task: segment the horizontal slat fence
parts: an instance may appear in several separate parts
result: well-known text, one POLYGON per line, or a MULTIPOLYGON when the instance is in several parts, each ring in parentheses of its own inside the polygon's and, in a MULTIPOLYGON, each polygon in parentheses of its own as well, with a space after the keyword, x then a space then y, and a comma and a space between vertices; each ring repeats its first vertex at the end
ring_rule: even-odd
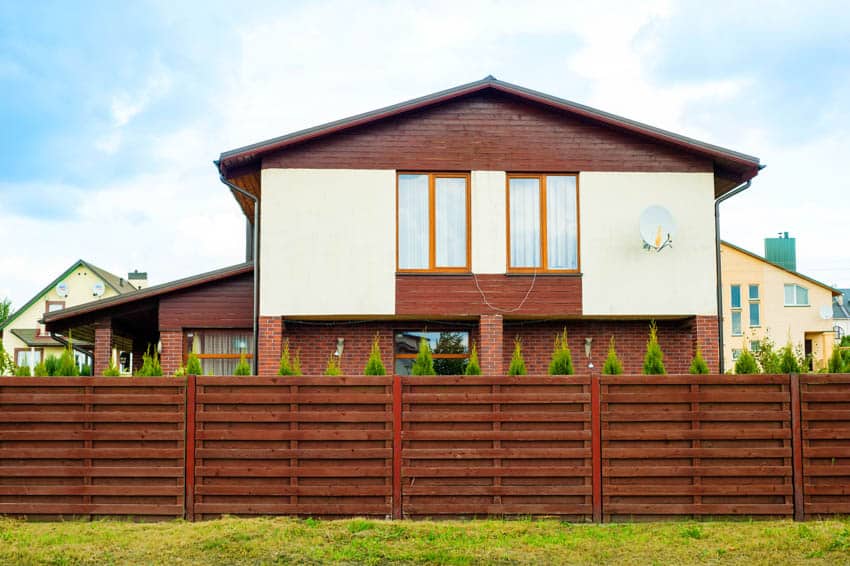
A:
POLYGON ((392 478, 392 377, 319 377, 198 377, 196 388, 194 494, 194 516, 204 518, 225 514, 248 515, 387 516, 391 514, 392 478))
POLYGON ((503 515, 559 515, 575 520, 588 520, 592 517, 591 452, 591 405, 590 378, 586 376, 557 377, 505 376, 417 377, 401 377, 402 424, 401 485, 403 514, 407 517, 503 515))
POLYGON ((657 519, 672 515, 697 517, 702 516, 756 515, 789 516, 793 513, 790 376, 601 376, 602 466, 602 506, 605 520, 657 519))
POLYGON ((804 501, 803 510, 806 517, 850 513, 850 375, 803 375, 799 377, 802 421, 802 448, 804 477, 803 488, 804 501))
POLYGON ((48 519, 69 516, 132 516, 138 518, 182 517, 184 513, 185 401, 185 380, 164 378, 76 378, 0 378, 0 514, 48 519))

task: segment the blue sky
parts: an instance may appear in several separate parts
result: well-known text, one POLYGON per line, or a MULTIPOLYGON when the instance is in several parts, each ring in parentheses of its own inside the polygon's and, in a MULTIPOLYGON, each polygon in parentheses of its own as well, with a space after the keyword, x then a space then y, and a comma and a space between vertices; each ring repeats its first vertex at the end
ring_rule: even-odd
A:
POLYGON ((19 306, 57 274, 81 257, 116 273, 146 269, 155 283, 238 262, 244 254, 244 223, 233 198, 219 182, 211 162, 224 150, 477 79, 489 75, 757 156, 768 165, 749 191, 723 205, 722 237, 760 253, 763 237, 787 230, 798 238, 798 269, 828 283, 850 287, 850 248, 847 244, 850 187, 844 169, 850 150, 850 14, 843 3, 679 2, 612 3, 564 2, 242 2, 155 2, 2 2, 0 8, 0 291, 19 306))

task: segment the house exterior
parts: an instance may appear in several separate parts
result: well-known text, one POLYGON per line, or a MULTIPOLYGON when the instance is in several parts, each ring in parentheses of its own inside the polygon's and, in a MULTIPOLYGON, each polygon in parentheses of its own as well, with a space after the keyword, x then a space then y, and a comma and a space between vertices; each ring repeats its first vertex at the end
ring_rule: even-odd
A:
POLYGON ((850 289, 843 289, 839 288, 840 296, 833 297, 833 329, 837 341, 846 336, 850 336, 850 289))
POLYGON ((787 267, 724 241, 721 246, 721 257, 723 288, 725 370, 730 370, 743 349, 758 350, 762 341, 767 337, 780 348, 789 342, 797 349, 812 356, 814 370, 825 367, 834 342, 833 299, 840 296, 840 291, 788 268, 797 264, 785 263, 787 267))
MULTIPOLYGON (((0 327, 4 347, 17 366, 28 366, 32 369, 40 361, 51 355, 60 355, 65 344, 53 338, 47 331, 41 321, 44 314, 86 303, 95 302, 117 296, 131 293, 146 283, 146 279, 126 280, 81 259, 73 264, 20 308, 15 311, 0 327)), ((83 346, 85 341, 77 340, 77 346, 83 346)))

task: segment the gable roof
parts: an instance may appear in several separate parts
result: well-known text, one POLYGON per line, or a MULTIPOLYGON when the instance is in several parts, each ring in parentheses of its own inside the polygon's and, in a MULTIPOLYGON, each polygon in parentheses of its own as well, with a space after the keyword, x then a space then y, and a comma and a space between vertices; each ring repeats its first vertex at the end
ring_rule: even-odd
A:
POLYGON ((483 79, 368 112, 291 133, 235 149, 223 152, 216 164, 222 176, 232 178, 248 170, 250 166, 256 166, 263 155, 297 144, 329 135, 415 110, 453 100, 469 94, 490 90, 509 94, 525 100, 615 128, 623 130, 712 159, 734 172, 738 182, 744 182, 757 175, 762 166, 758 158, 671 132, 567 100, 502 81, 490 76, 483 79))
POLYGON ((725 241, 721 241, 721 244, 750 257, 790 274, 803 279, 813 284, 823 288, 831 292, 834 297, 841 295, 841 291, 828 285, 803 274, 786 268, 776 263, 772 262, 757 254, 745 249, 725 241))
POLYGON ((841 295, 834 298, 833 305, 833 318, 840 319, 850 319, 850 289, 838 289, 841 293, 841 295))
POLYGON ((73 272, 80 267, 85 267, 97 276, 103 280, 106 285, 120 295, 131 293, 138 290, 131 285, 122 285, 121 278, 82 259, 79 259, 45 287, 25 304, 8 317, 0 326, 0 330, 2 330, 10 325, 18 316, 40 300, 49 291, 73 272))
POLYGON ((25 344, 30 347, 63 347, 64 345, 50 336, 40 335, 36 329, 24 329, 14 328, 9 331, 18 338, 25 344))

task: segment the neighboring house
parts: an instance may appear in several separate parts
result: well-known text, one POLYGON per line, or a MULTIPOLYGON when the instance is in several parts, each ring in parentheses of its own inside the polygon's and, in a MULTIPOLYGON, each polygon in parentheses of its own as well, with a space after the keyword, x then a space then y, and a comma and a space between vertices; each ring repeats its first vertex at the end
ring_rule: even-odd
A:
POLYGON ((833 328, 837 341, 846 336, 850 336, 850 289, 837 289, 842 295, 834 297, 833 308, 833 328))
MULTIPOLYGON (((84 260, 78 260, 25 304, 11 315, 0 327, 2 333, 4 348, 13 358, 16 365, 33 367, 40 361, 48 356, 61 354, 64 344, 51 336, 40 321, 46 313, 53 312, 80 304, 103 300, 113 296, 131 293, 146 284, 146 275, 138 272, 131 274, 132 280, 125 280, 84 260)), ((71 335, 80 355, 84 350, 86 342, 71 335)), ((85 356, 81 355, 77 358, 80 364, 84 361, 85 356)))
MULTIPOLYGON (((217 163, 222 180, 229 186, 249 221, 248 260, 258 250, 255 286, 256 309, 258 374, 276 374, 285 339, 307 374, 323 373, 329 356, 340 355, 344 373, 361 373, 373 339, 378 336, 386 364, 399 374, 409 372, 419 336, 430 341, 440 368, 461 370, 475 342, 484 372, 498 374, 506 371, 515 339, 520 338, 530 373, 546 373, 555 333, 566 327, 577 368, 601 367, 612 335, 628 372, 640 372, 650 320, 656 320, 669 372, 685 372, 698 346, 714 370, 719 366, 714 201, 756 176, 761 166, 758 159, 488 77, 478 81, 396 105, 223 153, 217 163), (639 218, 653 204, 668 209, 678 227, 671 246, 659 252, 643 250, 639 218)), ((220 332, 227 340, 209 343, 208 355, 231 355, 244 321, 192 320, 192 309, 180 306, 164 317, 162 301, 143 330, 125 324, 121 330, 139 352, 144 341, 159 337, 165 372, 173 371, 193 346, 198 331, 220 332)), ((120 316, 104 308, 47 315, 48 326, 61 332, 84 325, 94 341, 113 343, 120 316)), ((213 309, 222 280, 196 285, 211 298, 204 308, 213 309)), ((108 361, 108 353, 95 347, 95 371, 108 361)))
MULTIPOLYGON (((727 242, 722 242, 721 251, 725 361, 725 370, 731 369, 743 349, 758 350, 762 341, 767 337, 779 348, 791 342, 794 348, 813 357, 813 369, 824 368, 834 342, 833 315, 833 298, 841 295, 838 290, 795 271, 797 262, 773 255, 777 242, 766 241, 766 254, 771 260, 727 242)), ((792 239, 787 244, 794 245, 792 239)))

